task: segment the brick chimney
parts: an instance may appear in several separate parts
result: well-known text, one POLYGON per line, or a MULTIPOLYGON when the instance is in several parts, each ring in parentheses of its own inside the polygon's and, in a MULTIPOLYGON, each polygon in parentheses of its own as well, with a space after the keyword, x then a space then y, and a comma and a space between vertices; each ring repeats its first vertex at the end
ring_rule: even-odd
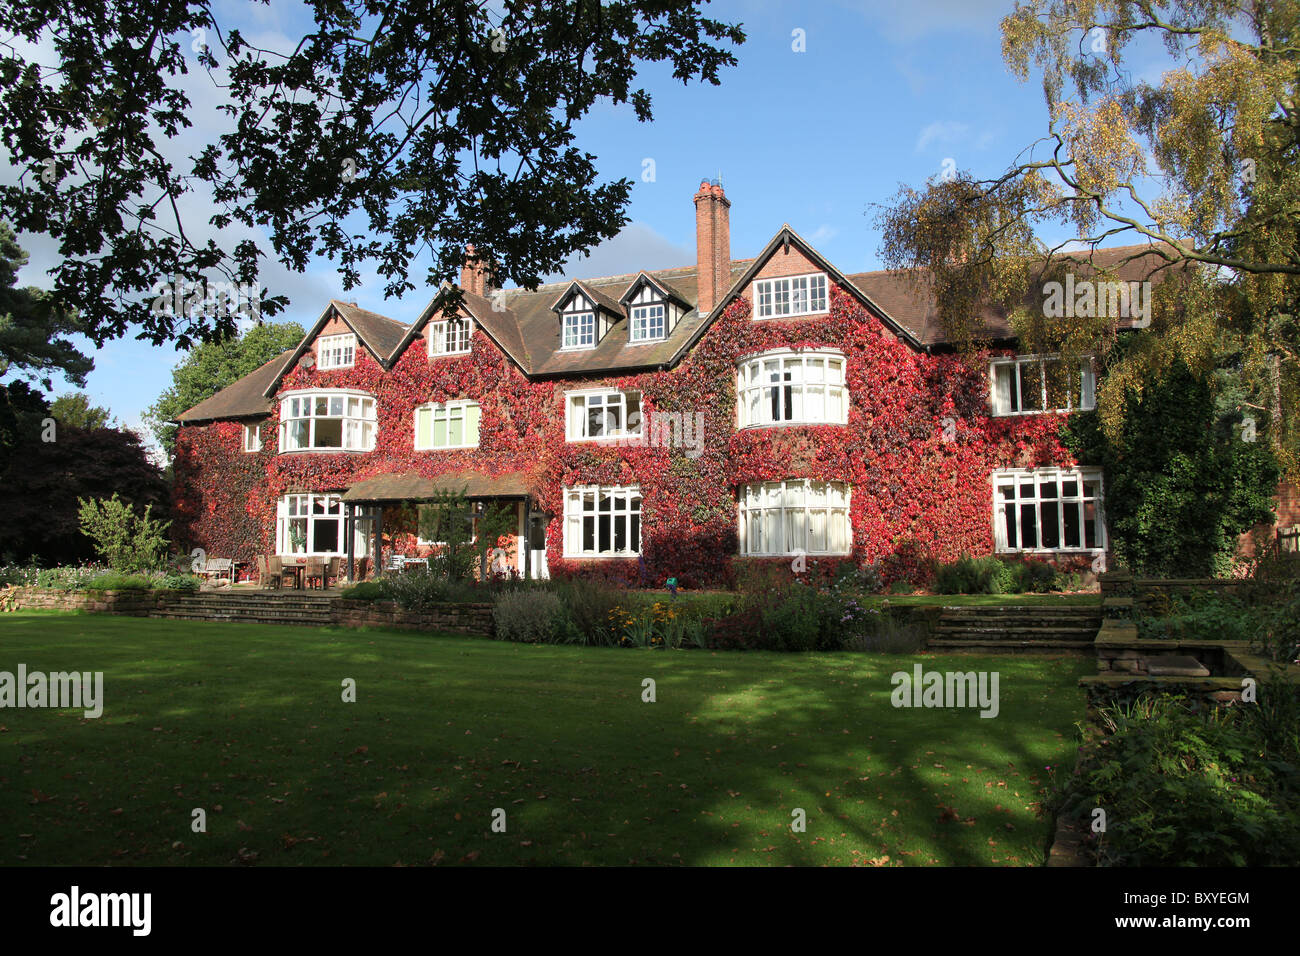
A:
POLYGON ((461 269, 460 280, 460 287, 463 291, 472 293, 482 296, 487 296, 490 290, 490 283, 486 263, 473 261, 474 247, 472 244, 466 246, 466 257, 461 269))
POLYGON ((730 203, 719 182, 704 180, 695 196, 698 281, 698 307, 701 314, 707 314, 717 305, 720 298, 730 287, 731 258, 730 253, 729 212, 730 203))

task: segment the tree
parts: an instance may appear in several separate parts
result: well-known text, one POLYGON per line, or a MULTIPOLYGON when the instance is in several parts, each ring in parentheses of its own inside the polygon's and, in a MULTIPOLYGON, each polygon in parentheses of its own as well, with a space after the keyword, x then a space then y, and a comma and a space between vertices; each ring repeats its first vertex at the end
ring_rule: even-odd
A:
POLYGON ((40 382, 46 390, 52 389, 52 377, 57 371, 75 385, 84 386, 87 373, 93 368, 93 360, 76 348, 66 336, 84 330, 83 324, 70 312, 56 306, 50 293, 34 287, 17 288, 17 274, 29 261, 28 254, 18 245, 12 227, 0 221, 0 377, 13 372, 28 380, 40 382))
POLYGON ((130 506, 142 509, 151 505, 157 514, 170 507, 169 487, 135 432, 113 428, 86 429, 56 423, 53 433, 43 428, 24 428, 4 470, 0 472, 0 485, 4 490, 6 520, 0 523, 0 561, 12 562, 38 558, 47 563, 72 563, 93 558, 92 544, 79 530, 77 498, 116 494, 130 506))
POLYGON ((81 532, 93 542, 96 553, 111 570, 126 574, 158 570, 165 566, 168 554, 167 529, 171 523, 151 517, 152 505, 146 505, 140 515, 114 493, 110 498, 78 499, 78 517, 81 532))
POLYGON ((1140 391, 1127 390, 1121 428, 1113 436, 1101 427, 1096 411, 1076 413, 1070 419, 1064 441, 1079 458, 1103 466, 1106 478, 1107 525, 1111 546, 1120 564, 1137 573, 1156 576, 1224 575, 1229 572, 1239 536, 1257 524, 1273 521, 1273 496, 1280 475, 1263 426, 1225 403, 1217 403, 1211 376, 1195 374, 1177 360, 1169 372, 1140 391))
POLYGON ((53 235, 63 259, 53 271, 57 304, 79 310, 97 344, 135 326, 156 343, 173 339, 183 346, 232 332, 237 318, 199 295, 177 311, 174 285, 218 277, 252 290, 259 314, 273 315, 288 302, 283 295, 261 295, 258 264, 269 253, 287 268, 303 271, 316 253, 337 260, 347 289, 357 284, 363 266, 382 274, 389 296, 412 290, 411 263, 427 254, 426 284, 455 277, 469 245, 496 276, 530 287, 572 255, 616 234, 625 222, 631 181, 599 182, 593 156, 575 146, 574 125, 599 101, 631 105, 640 121, 652 119, 651 96, 634 84, 643 65, 664 63, 682 83, 697 79, 715 84, 735 55, 716 43, 743 43, 741 28, 701 16, 699 0, 565 0, 548 4, 459 0, 413 5, 391 0, 305 0, 315 26, 288 49, 263 50, 223 23, 208 0, 160 0, 145 7, 123 0, 76 0, 52 5, 0 0, 0 21, 6 33, 53 52, 44 64, 11 46, 0 61, 0 134, 20 175, 16 184, 0 187, 0 209, 19 229, 53 235), (207 71, 225 99, 218 108, 228 126, 182 169, 165 156, 165 143, 190 126, 194 105, 181 80, 194 68, 207 71), (214 204, 211 226, 266 231, 269 243, 243 238, 228 249, 195 234, 202 223, 183 212, 197 198, 214 204))
MULTIPOLYGON (((1138 243, 1154 261, 1144 278, 1158 283, 1149 326, 1109 362, 1109 381, 1099 395, 1102 422, 1113 441, 1118 437, 1130 395, 1163 378, 1180 362, 1201 376, 1225 353, 1238 353, 1252 402, 1278 417, 1271 435, 1290 473, 1300 476, 1300 434, 1294 409, 1300 393, 1300 329, 1295 321, 1300 294, 1300 71, 1300 3, 1294 0, 1028 0, 1002 21, 1004 60, 1023 81, 1034 67, 1041 73, 1049 117, 1047 133, 996 178, 977 180, 968 172, 932 179, 921 191, 904 186, 880 214, 886 265, 913 268, 934 288, 941 320, 955 339, 977 346, 980 306, 1005 307, 1021 340, 1033 351, 1113 350, 1118 342, 1111 316, 1100 315, 1063 322, 1043 320, 1044 284, 1078 265, 1063 257, 1065 242, 1050 248, 1036 236, 1049 223, 1068 229, 1094 267, 1097 246, 1138 243), (1129 79, 1126 53, 1135 43, 1147 74, 1150 42, 1162 41, 1172 61, 1157 83, 1129 79)), ((1095 274, 1104 282, 1136 256, 1095 274)))
POLYGON ((174 452, 177 426, 172 423, 177 416, 223 389, 287 350, 296 347, 305 335, 305 330, 297 323, 265 323, 251 328, 241 336, 203 343, 195 347, 173 371, 173 384, 145 411, 143 418, 170 460, 174 452))
POLYGON ((497 547, 500 538, 514 532, 517 518, 513 505, 495 504, 480 508, 460 491, 438 491, 428 502, 415 507, 415 518, 420 538, 440 544, 431 562, 430 571, 444 574, 450 580, 460 580, 473 575, 475 568, 490 568, 489 553, 497 547))
POLYGON ((54 418, 59 425, 74 426, 83 429, 95 429, 109 427, 111 419, 111 414, 108 409, 91 405, 89 396, 84 393, 68 393, 56 399, 50 406, 50 416, 54 418))

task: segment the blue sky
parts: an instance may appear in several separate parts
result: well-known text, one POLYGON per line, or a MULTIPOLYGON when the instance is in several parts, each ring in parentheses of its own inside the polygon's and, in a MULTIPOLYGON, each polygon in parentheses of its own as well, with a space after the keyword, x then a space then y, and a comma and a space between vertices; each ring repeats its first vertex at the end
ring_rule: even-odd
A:
MULTIPOLYGON (((650 68, 642 81, 654 98, 654 123, 638 124, 630 109, 600 105, 580 123, 580 145, 596 156, 602 177, 633 179, 629 228, 572 268, 575 275, 597 275, 691 264, 694 260, 694 193, 701 179, 721 176, 730 201, 732 256, 751 257, 787 221, 846 273, 881 267, 873 204, 886 201, 902 183, 918 186, 941 170, 946 159, 981 176, 998 172, 1046 129, 1046 112, 1036 79, 1020 85, 1001 61, 998 22, 1012 7, 1012 0, 928 0, 802 3, 720 0, 707 6, 709 16, 742 22, 750 39, 738 50, 739 66, 722 73, 722 86, 680 85, 664 69, 650 68), (644 181, 645 160, 654 160, 654 180, 644 181), (796 31, 803 31, 805 51, 795 52, 796 31)), ((137 427, 141 413, 170 383, 170 371, 181 353, 128 338, 94 350, 96 365, 86 388, 95 403, 107 407, 126 426, 137 427)), ((264 274, 263 282, 294 299, 286 317, 309 326, 332 294, 408 322, 432 294, 425 288, 398 301, 383 299, 382 283, 372 278, 346 294, 331 264, 322 260, 304 275, 264 274)), ((235 18, 271 37, 291 34, 300 6, 273 0, 267 9, 241 3, 225 5, 235 18)), ((42 237, 22 236, 33 261, 19 279, 40 286, 52 258, 42 237)), ((197 153, 209 136, 199 126, 171 152, 197 153)), ((56 381, 56 394, 72 389, 56 381)))

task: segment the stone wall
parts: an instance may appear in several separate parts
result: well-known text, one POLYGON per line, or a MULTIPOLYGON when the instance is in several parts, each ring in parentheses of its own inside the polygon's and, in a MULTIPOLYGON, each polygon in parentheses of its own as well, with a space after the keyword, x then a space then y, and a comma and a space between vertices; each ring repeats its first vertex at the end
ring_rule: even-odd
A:
POLYGON ((402 610, 392 601, 364 601, 337 599, 331 603, 331 624, 347 627, 380 627, 413 630, 442 631, 491 637, 494 633, 492 605, 488 603, 443 604, 431 609, 419 611, 402 610))
POLYGON ((1132 598, 1134 611, 1139 614, 1147 613, 1153 605, 1158 606, 1178 596, 1187 596, 1199 592, 1245 597, 1251 582, 1241 579, 1190 578, 1152 578, 1136 577, 1130 573, 1117 571, 1101 574, 1101 588, 1103 603, 1108 599, 1132 598))
POLYGON ((134 616, 148 616, 156 610, 159 604, 171 598, 177 591, 132 589, 96 591, 62 591, 31 587, 16 587, 0 590, 0 610, 31 610, 35 609, 94 612, 134 616))

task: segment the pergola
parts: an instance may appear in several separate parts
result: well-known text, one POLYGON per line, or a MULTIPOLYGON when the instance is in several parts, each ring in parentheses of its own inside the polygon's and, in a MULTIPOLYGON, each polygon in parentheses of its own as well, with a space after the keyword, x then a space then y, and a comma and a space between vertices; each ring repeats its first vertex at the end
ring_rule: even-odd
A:
POLYGON ((524 502, 523 519, 524 528, 520 537, 524 579, 531 578, 531 551, 524 540, 534 495, 534 485, 524 473, 514 472, 491 475, 475 472, 455 472, 428 478, 413 471, 372 477, 353 484, 340 496, 344 506, 348 577, 352 579, 355 573, 355 526, 360 508, 375 508, 374 515, 370 518, 375 568, 383 568, 382 541, 382 506, 388 504, 418 503, 431 500, 439 494, 458 493, 471 501, 508 500, 524 502))

